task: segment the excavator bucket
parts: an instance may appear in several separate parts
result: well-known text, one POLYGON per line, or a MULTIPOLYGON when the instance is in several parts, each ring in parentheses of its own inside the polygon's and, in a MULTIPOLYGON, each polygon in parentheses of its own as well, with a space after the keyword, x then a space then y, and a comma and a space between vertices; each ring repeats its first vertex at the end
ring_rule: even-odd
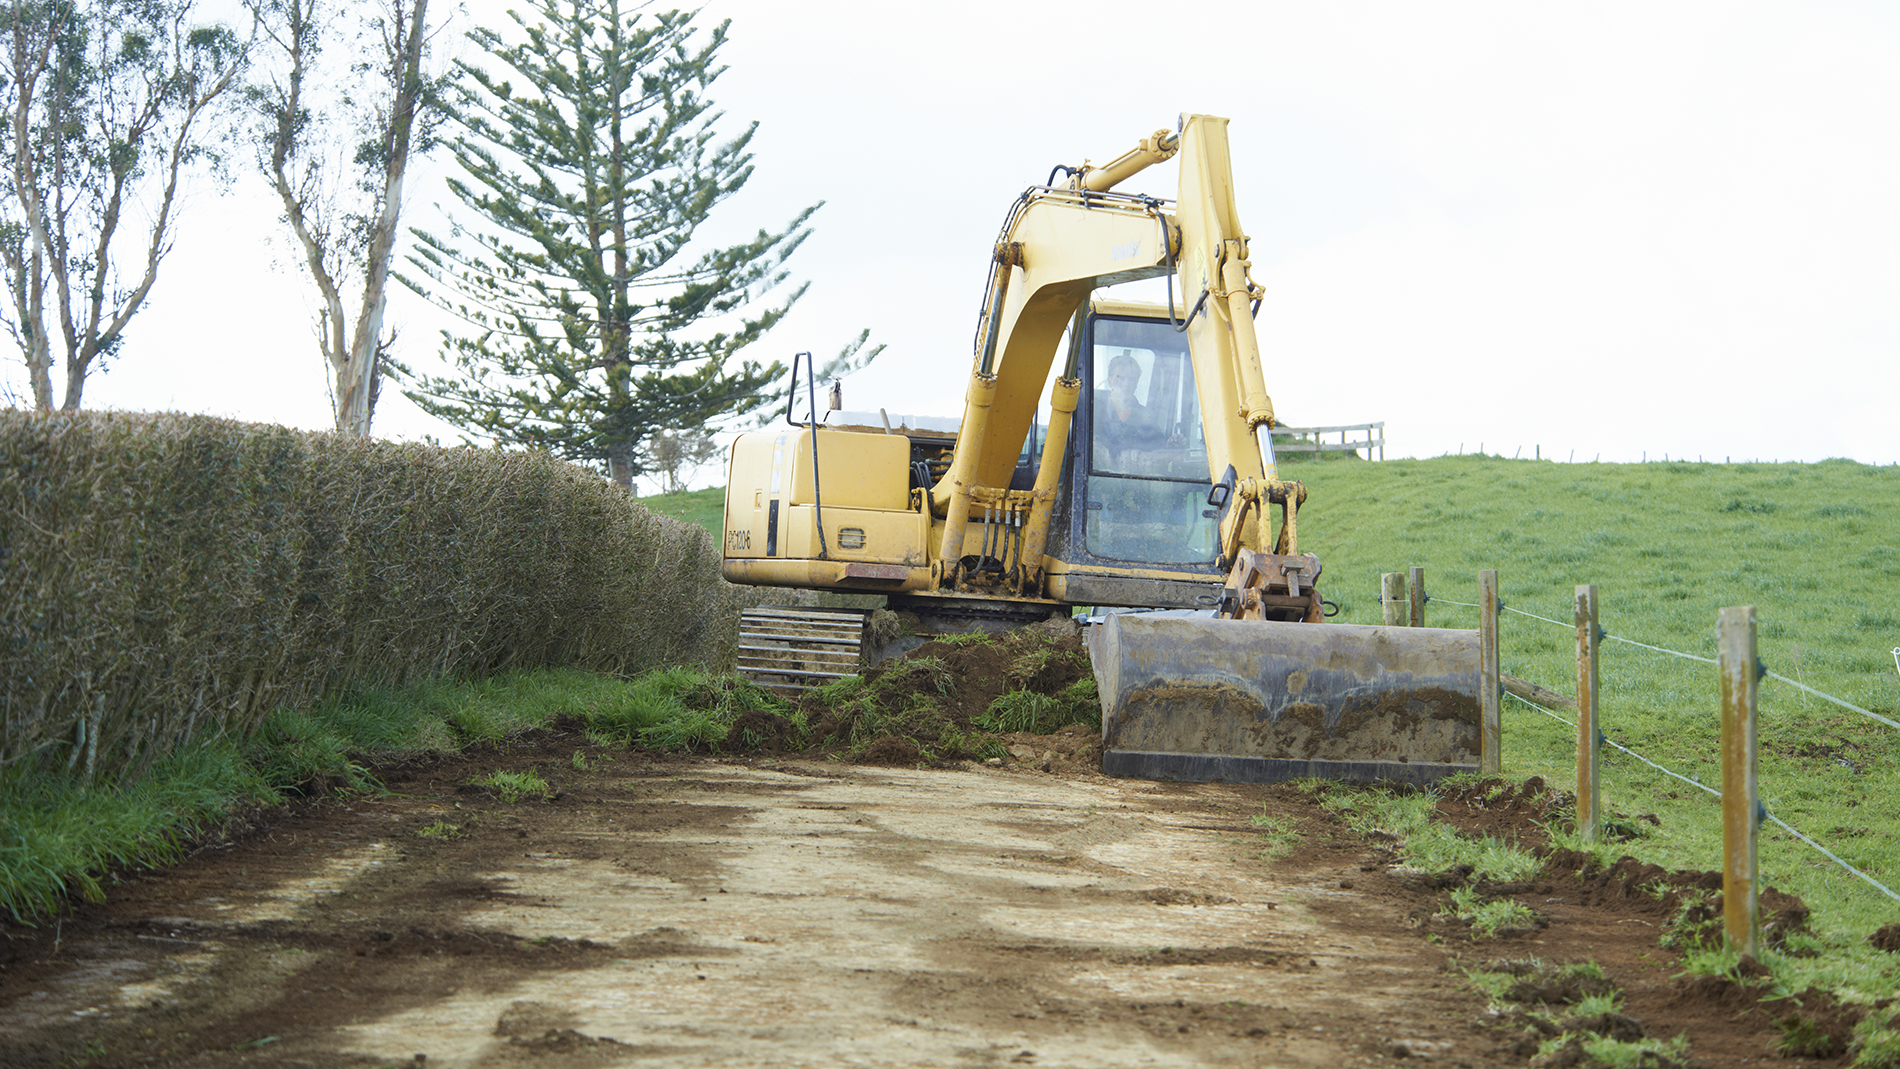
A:
POLYGON ((1116 613, 1091 632, 1089 646, 1103 710, 1104 772, 1114 776, 1184 781, 1270 782, 1303 777, 1426 784, 1453 773, 1478 771, 1480 754, 1479 635, 1473 631, 1116 613))

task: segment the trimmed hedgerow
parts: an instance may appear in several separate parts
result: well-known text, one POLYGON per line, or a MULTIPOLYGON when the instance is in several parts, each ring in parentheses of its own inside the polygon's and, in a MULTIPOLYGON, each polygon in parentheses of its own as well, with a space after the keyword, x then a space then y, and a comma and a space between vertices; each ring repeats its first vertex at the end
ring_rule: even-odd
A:
POLYGON ((191 740, 246 734, 275 708, 305 706, 326 696, 438 676, 484 676, 504 669, 565 666, 625 675, 668 664, 730 665, 736 593, 718 578, 718 548, 703 529, 653 514, 591 473, 541 454, 370 441, 197 416, 0 411, 0 765, 68 771, 82 782, 136 780, 153 762, 191 740))

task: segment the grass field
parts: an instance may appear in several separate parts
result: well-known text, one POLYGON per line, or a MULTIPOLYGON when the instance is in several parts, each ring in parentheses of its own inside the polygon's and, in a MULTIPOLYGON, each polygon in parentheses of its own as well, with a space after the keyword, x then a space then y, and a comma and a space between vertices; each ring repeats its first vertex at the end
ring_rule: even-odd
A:
POLYGON ((724 487, 717 487, 675 494, 653 496, 641 499, 641 503, 654 512, 701 526, 713 533, 716 540, 722 537, 721 530, 723 513, 724 487))

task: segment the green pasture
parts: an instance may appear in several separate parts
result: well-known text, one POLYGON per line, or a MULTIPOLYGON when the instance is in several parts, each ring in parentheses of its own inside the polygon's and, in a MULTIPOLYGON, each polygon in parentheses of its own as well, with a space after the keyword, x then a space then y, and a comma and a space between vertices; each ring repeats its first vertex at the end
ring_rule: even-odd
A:
POLYGON ((655 513, 698 525, 712 533, 716 544, 723 539, 724 487, 716 487, 700 490, 641 498, 641 503, 655 513))
MULTIPOLYGON (((1341 606, 1341 622, 1378 623, 1380 573, 1425 568, 1429 626, 1473 628, 1477 595, 1477 571, 1496 569, 1505 605, 1558 623, 1505 612, 1500 626, 1503 669, 1568 695, 1576 692, 1574 594, 1577 584, 1597 584, 1602 628, 1600 727, 1607 737, 1701 784, 1720 787, 1715 667, 1615 641, 1620 638, 1713 658, 1717 609, 1743 604, 1757 607, 1761 658, 1769 670, 1891 719, 1900 720, 1900 679, 1891 650, 1900 645, 1900 469, 1833 460, 1815 464, 1563 464, 1467 456, 1367 464, 1300 465, 1293 472, 1311 491, 1300 522, 1301 548, 1321 556, 1323 593, 1341 606)), ((1900 731, 1771 679, 1761 681, 1760 781, 1767 810, 1894 890, 1900 891, 1900 731)), ((1626 817, 1654 813, 1662 823, 1616 849, 1673 868, 1720 868, 1719 805, 1705 792, 1605 747, 1602 786, 1605 807, 1626 817)), ((1760 835, 1764 881, 1799 894, 1816 910, 1815 925, 1831 949, 1860 948, 1869 931, 1900 919, 1897 903, 1768 822, 1760 835)), ((1504 708, 1503 770, 1574 788, 1575 730, 1509 697, 1504 708)), ((1831 954, 1800 964, 1799 972, 1824 972, 1831 954)))

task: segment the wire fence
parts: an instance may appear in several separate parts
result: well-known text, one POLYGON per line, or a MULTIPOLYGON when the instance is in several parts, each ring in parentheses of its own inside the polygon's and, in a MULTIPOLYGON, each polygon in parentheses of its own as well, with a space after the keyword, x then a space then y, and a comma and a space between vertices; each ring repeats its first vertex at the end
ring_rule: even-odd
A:
MULTIPOLYGON (((1863 620, 1856 622, 1837 620, 1830 623, 1830 627, 1862 630, 1892 632, 1900 625, 1900 616, 1865 614, 1863 620)), ((1457 601, 1432 593, 1424 599, 1426 603, 1450 605, 1474 609, 1482 607, 1475 604, 1457 601)), ((1517 609, 1500 603, 1502 610, 1568 627, 1573 625, 1517 609)), ((1896 673, 1900 675, 1900 647, 1894 647, 1891 653, 1895 660, 1896 673)), ((1683 655, 1696 660, 1695 655, 1683 655)), ((1667 650, 1661 652, 1676 652, 1667 650)))
MULTIPOLYGON (((1900 902, 1899 894, 1764 808, 1759 810, 1760 818, 1770 822, 1894 901, 1900 902)), ((1860 706, 1769 670, 1761 666, 1762 675, 1892 728, 1900 729, 1900 723, 1860 706)), ((1610 738, 1599 730, 1598 741, 1662 773, 1719 799, 1722 792, 1693 777, 1671 769, 1610 738)), ((1720 664, 1716 659, 1639 641, 1600 630, 1598 638, 1619 642, 1674 657, 1709 665, 1720 664)), ((1499 602, 1499 609, 1561 628, 1574 634, 1578 625, 1516 608, 1499 602)), ((1506 696, 1575 730, 1577 723, 1507 691, 1506 696)), ((1440 603, 1481 610, 1482 606, 1430 595, 1426 603, 1440 603)), ((1900 674, 1900 646, 1892 650, 1896 661, 1896 672, 1900 674)))

